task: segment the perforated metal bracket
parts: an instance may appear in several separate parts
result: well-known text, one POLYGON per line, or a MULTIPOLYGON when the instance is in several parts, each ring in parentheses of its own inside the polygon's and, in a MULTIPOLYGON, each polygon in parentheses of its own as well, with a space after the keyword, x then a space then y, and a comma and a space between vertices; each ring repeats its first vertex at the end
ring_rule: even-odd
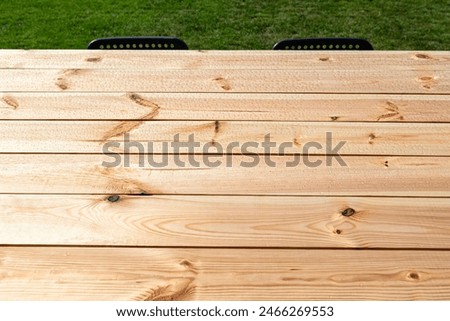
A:
POLYGON ((114 37, 112 38, 102 38, 96 39, 89 43, 87 49, 95 49, 118 50, 187 50, 188 48, 187 44, 182 40, 178 38, 174 37, 114 37))
POLYGON ((275 44, 272 49, 275 50, 373 50, 373 46, 365 39, 353 38, 307 38, 303 39, 290 39, 282 40, 275 44))

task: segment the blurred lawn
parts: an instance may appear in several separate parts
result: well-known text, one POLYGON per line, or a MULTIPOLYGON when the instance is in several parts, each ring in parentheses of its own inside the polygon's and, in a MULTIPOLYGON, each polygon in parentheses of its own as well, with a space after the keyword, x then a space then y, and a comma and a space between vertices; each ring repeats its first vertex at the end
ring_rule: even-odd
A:
POLYGON ((196 0, 185 1, 165 0, 146 1, 142 0, 113 1, 107 0, 1 0, 0 5, 0 48, 85 48, 89 41, 95 38, 108 36, 169 35, 177 36, 185 40, 191 49, 270 49, 275 42, 283 38, 300 37, 362 37, 367 39, 379 50, 450 50, 450 1, 440 0, 364 0, 347 1, 317 0, 230 0, 226 1, 196 0))

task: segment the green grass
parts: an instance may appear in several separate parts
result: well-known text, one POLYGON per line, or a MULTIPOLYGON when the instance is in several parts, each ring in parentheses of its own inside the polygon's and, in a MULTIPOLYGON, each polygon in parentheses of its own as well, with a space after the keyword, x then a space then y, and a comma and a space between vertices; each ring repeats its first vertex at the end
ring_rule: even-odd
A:
POLYGON ((357 0, 353 1, 311 0, 230 0, 226 1, 196 0, 187 1, 161 0, 146 1, 142 0, 113 1, 109 0, 14 0, 0 2, 0 48, 49 49, 49 48, 80 49, 85 48, 88 42, 94 38, 114 36, 173 35, 184 39, 191 49, 270 49, 277 40, 294 37, 362 37, 367 39, 379 50, 450 50, 450 1, 446 0, 357 0))

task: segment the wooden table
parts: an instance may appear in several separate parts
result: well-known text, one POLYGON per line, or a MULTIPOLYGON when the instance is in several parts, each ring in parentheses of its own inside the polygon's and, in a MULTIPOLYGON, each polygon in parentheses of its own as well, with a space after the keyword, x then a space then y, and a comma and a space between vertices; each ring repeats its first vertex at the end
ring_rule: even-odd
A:
MULTIPOLYGON (((53 300, 320 300, 371 300, 450 299, 450 52, 381 52, 177 51, 36 51, 0 50, 0 245, 0 299, 53 300), (275 143, 292 142, 285 155, 271 155, 275 167, 262 162, 250 168, 239 165, 251 155, 236 149, 215 158, 224 162, 221 166, 177 166, 175 156, 186 162, 191 155, 202 159, 203 148, 179 155, 161 150, 161 144, 179 134, 182 141, 194 133, 198 143, 225 146, 232 142, 261 142, 268 132, 275 143), (130 166, 106 167, 101 164, 112 157, 101 152, 106 143, 120 142, 125 133, 134 141, 158 143, 153 152, 169 159, 166 167, 139 166, 139 154, 130 150, 130 166), (287 167, 285 162, 301 152, 307 142, 326 143, 326 132, 332 132, 334 142, 347 141, 339 152, 347 167, 332 160, 332 165, 287 167), (228 156, 232 161, 231 167, 224 164, 228 156)), ((308 153, 312 160, 326 160, 330 151, 313 148, 308 153)), ((264 158, 268 151, 259 146, 252 151, 264 158)))

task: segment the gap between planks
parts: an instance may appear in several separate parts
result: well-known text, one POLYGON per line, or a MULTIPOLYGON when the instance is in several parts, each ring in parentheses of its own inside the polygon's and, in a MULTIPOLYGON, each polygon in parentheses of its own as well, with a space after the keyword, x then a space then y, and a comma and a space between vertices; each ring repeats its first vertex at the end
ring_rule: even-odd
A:
POLYGON ((450 252, 450 248, 429 248, 425 247, 409 248, 392 248, 382 247, 360 248, 327 247, 286 247, 288 246, 272 247, 244 246, 153 246, 131 245, 85 245, 49 244, 27 244, 0 244, 0 248, 66 248, 81 249, 85 248, 110 249, 176 249, 185 249, 219 250, 223 249, 228 250, 302 250, 309 251, 307 250, 316 251, 349 251, 360 252, 364 251, 368 252, 372 251, 401 252, 415 252, 419 251, 426 252, 450 252))

